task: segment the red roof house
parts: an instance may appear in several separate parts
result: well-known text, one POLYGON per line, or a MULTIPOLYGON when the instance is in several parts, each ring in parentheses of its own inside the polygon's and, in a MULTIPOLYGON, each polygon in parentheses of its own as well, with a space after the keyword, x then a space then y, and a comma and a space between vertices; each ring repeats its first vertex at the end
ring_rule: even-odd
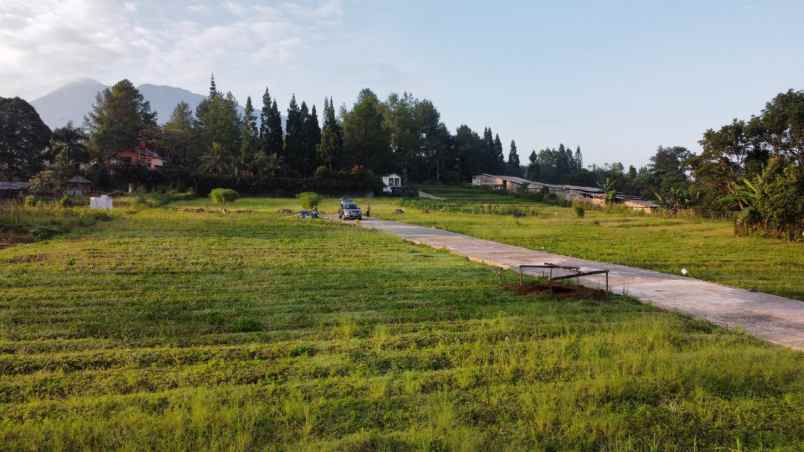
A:
POLYGON ((129 149, 117 152, 110 163, 125 163, 135 165, 142 165, 151 170, 157 169, 163 166, 165 162, 164 159, 155 152, 148 149, 143 146, 141 146, 136 149, 129 149))

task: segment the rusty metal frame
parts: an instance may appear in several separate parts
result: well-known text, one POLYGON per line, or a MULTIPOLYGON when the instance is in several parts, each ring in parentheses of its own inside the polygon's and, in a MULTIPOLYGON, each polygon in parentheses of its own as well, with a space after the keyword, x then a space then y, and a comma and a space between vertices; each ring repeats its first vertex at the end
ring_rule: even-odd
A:
POLYGON ((549 270, 548 282, 550 282, 575 278, 576 280, 581 277, 590 276, 601 274, 605 274, 605 282, 606 292, 609 293, 609 270, 594 270, 583 272, 580 271, 580 267, 574 266, 565 266, 549 263, 545 263, 541 265, 525 264, 518 266, 520 278, 520 286, 524 284, 524 269, 545 269, 549 270), (554 269, 566 270, 573 272, 572 274, 554 277, 552 275, 554 269))

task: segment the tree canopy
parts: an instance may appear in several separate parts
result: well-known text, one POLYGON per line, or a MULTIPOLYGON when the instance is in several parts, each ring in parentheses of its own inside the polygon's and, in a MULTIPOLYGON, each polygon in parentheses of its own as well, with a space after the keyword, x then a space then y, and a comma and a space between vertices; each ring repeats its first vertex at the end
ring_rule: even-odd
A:
POLYGON ((101 161, 105 161, 119 151, 136 148, 142 141, 144 135, 148 130, 157 128, 156 113, 152 112, 148 103, 130 81, 123 80, 97 94, 94 106, 86 118, 87 129, 90 137, 89 146, 94 156, 101 161))
POLYGON ((0 98, 0 179, 5 180, 26 179, 40 170, 43 164, 51 137, 51 131, 43 122, 33 106, 21 98, 0 98))

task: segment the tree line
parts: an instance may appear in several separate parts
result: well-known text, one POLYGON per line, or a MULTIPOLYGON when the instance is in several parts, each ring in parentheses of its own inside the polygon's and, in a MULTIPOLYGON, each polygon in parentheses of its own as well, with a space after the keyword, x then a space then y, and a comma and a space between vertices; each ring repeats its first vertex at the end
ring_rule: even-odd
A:
POLYGON ((208 96, 194 111, 185 103, 178 104, 169 120, 160 128, 149 104, 127 79, 99 93, 82 129, 69 124, 51 132, 28 103, 20 99, 0 99, 0 180, 26 180, 33 177, 40 186, 58 187, 69 175, 81 172, 106 188, 133 182, 148 185, 169 184, 195 188, 224 184, 255 192, 283 188, 293 191, 322 187, 334 192, 376 188, 377 175, 397 171, 407 182, 461 183, 480 173, 508 174, 548 183, 596 186, 606 190, 653 199, 671 211, 692 208, 704 213, 739 213, 742 232, 758 230, 789 236, 800 232, 804 210, 804 91, 789 90, 774 97, 758 114, 705 132, 700 143, 703 150, 697 154, 681 146, 659 147, 647 165, 638 168, 617 162, 605 165, 585 165, 580 147, 559 146, 531 152, 526 166, 521 166, 516 143, 511 140, 506 161, 500 136, 487 127, 480 134, 463 124, 452 134, 441 120, 440 113, 431 101, 405 93, 381 100, 369 89, 362 90, 350 108, 343 106, 336 112, 334 100, 325 98, 320 119, 318 109, 292 96, 283 117, 277 101, 266 88, 259 112, 248 97, 242 111, 234 95, 218 90, 213 77, 208 96), (163 155, 167 164, 157 171, 113 161, 118 151, 143 147, 163 155))
POLYGON ((292 96, 283 115, 277 101, 267 88, 262 97, 262 106, 258 111, 249 96, 242 108, 232 93, 219 91, 213 75, 208 95, 194 110, 186 103, 179 103, 166 123, 161 127, 149 104, 131 82, 124 80, 99 93, 82 129, 69 124, 53 136, 30 107, 26 117, 13 113, 17 127, 38 122, 37 127, 30 127, 30 144, 16 143, 20 160, 8 169, 0 168, 6 178, 28 178, 39 172, 47 164, 52 165, 61 151, 68 149, 61 158, 103 186, 124 186, 130 183, 146 185, 172 184, 186 187, 225 182, 250 192, 313 181, 327 181, 334 190, 340 185, 368 188, 377 183, 377 175, 393 172, 400 173, 406 183, 432 182, 457 183, 466 181, 479 172, 500 173, 510 171, 503 155, 501 138, 488 127, 480 135, 464 124, 452 135, 441 119, 439 111, 431 101, 417 98, 408 93, 391 95, 383 101, 369 89, 363 89, 350 109, 343 105, 337 112, 333 98, 324 99, 322 111, 292 96), (165 165, 155 171, 114 158, 123 150, 149 149, 164 158, 165 165), (69 135, 66 142, 51 142, 51 138, 69 135))
POLYGON ((598 186, 608 192, 617 192, 654 200, 671 212, 692 209, 703 215, 736 215, 737 232, 743 234, 760 233, 804 240, 804 91, 789 90, 776 96, 757 114, 747 119, 737 119, 717 129, 707 129, 700 141, 702 151, 697 154, 682 146, 659 146, 647 165, 638 168, 631 166, 626 170, 622 163, 585 167, 580 147, 574 151, 563 145, 531 153, 526 173, 529 179, 550 183, 598 186))

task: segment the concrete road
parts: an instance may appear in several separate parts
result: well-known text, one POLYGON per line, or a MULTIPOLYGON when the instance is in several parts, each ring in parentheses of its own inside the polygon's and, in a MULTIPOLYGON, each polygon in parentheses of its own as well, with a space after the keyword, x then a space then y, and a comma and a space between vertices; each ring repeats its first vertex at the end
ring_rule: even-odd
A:
MULTIPOLYGON (((699 280, 630 267, 585 260, 493 242, 433 228, 375 219, 367 219, 358 223, 362 227, 378 230, 393 234, 414 243, 447 250, 475 261, 494 266, 517 270, 519 265, 552 263, 557 265, 576 266, 584 270, 608 269, 610 290, 614 293, 628 295, 661 308, 703 319, 728 328, 738 328, 766 341, 799 350, 804 350, 804 302, 773 295, 733 288, 699 280)), ((606 280, 600 275, 580 278, 580 283, 589 287, 602 288, 606 280)), ((542 271, 534 270, 524 273, 538 276, 542 271)))

